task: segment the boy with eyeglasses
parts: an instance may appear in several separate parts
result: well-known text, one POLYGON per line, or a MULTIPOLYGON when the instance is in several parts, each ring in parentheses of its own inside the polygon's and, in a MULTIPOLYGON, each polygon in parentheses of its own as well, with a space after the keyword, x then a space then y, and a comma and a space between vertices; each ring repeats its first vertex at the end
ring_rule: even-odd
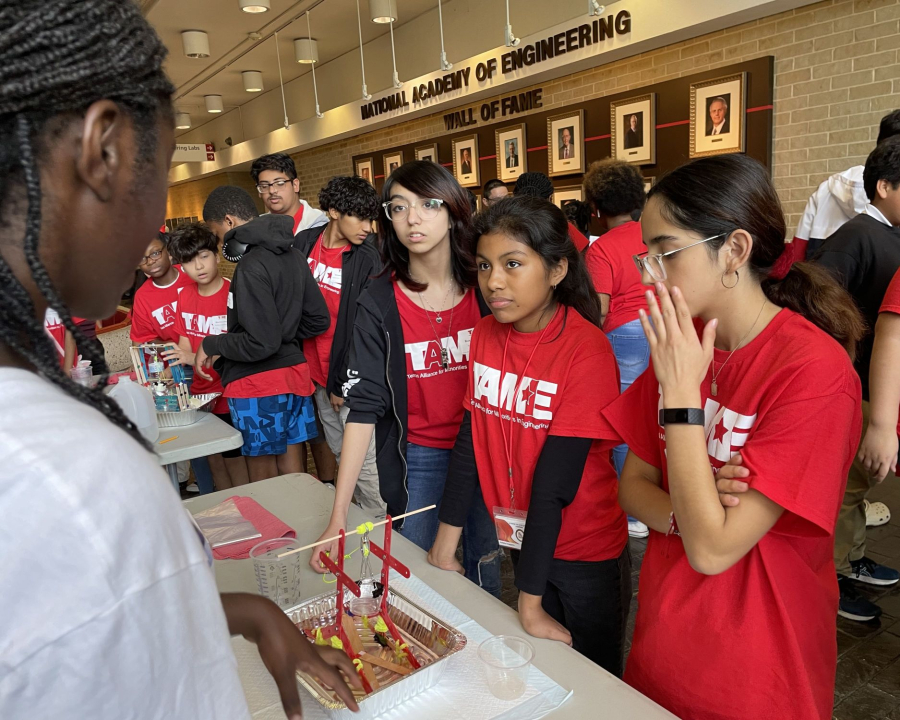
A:
POLYGON ((179 338, 175 328, 178 296, 183 288, 193 282, 178 266, 173 265, 167 249, 167 237, 165 233, 160 232, 157 238, 150 242, 138 267, 151 281, 144 282, 135 294, 132 312, 132 320, 130 336, 133 343, 140 344, 156 341, 177 343, 179 338))
POLYGON ((324 225, 329 221, 324 213, 311 207, 306 201, 299 198, 299 181, 294 161, 286 153, 275 153, 258 157, 251 165, 251 176, 268 212, 274 214, 291 216, 294 220, 293 231, 295 235, 310 228, 324 225))

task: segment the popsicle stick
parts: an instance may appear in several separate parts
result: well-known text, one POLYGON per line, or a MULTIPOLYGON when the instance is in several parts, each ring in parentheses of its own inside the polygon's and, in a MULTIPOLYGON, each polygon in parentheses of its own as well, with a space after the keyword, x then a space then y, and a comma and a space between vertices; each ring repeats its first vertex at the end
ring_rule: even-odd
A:
MULTIPOLYGON (((341 619, 342 627, 353 652, 358 657, 363 660, 361 654, 364 650, 362 641, 357 632, 352 618, 344 614, 341 619)), ((362 667, 362 671, 373 690, 377 690, 380 686, 371 666, 363 662, 362 667)))
POLYGON ((411 673, 412 669, 394 663, 373 654, 363 651, 360 656, 364 663, 369 663, 384 668, 401 675, 407 675, 411 673))
MULTIPOLYGON (((339 539, 341 535, 337 535, 299 548, 280 553, 277 557, 279 558, 313 548, 320 545, 326 544, 339 539)), ((432 505, 415 510, 392 518, 392 522, 398 520, 423 512, 436 508, 436 503, 432 505)), ((387 519, 373 524, 372 528, 381 526, 387 524, 387 519)), ((349 536, 357 534, 356 529, 345 532, 345 536, 349 536)))

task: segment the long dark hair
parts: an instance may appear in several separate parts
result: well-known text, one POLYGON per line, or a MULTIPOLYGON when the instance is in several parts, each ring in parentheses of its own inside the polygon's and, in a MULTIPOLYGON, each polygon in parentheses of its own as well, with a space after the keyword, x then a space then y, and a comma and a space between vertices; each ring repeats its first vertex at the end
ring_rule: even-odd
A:
MULTIPOLYGON (((93 103, 105 99, 114 101, 133 119, 138 164, 150 163, 159 138, 155 128, 161 112, 171 114, 171 96, 174 90, 163 69, 166 49, 132 0, 25 0, 3 3, 0 14, 0 214, 20 212, 12 190, 23 189, 25 198, 23 252, 35 286, 72 334, 82 355, 91 361, 96 373, 105 375, 109 372, 98 342, 86 338, 63 303, 38 253, 42 222, 42 194, 39 163, 58 128, 51 121, 56 118, 81 114, 93 103)), ((29 294, 0 256, 0 341, 66 393, 93 407, 143 443, 140 433, 115 402, 102 392, 104 383, 93 389, 74 383, 60 367, 57 351, 46 333, 29 294)), ((6 216, 4 222, 15 227, 6 216)))
MULTIPOLYGON (((450 233, 452 277, 462 290, 476 285, 476 270, 474 258, 474 233, 469 195, 442 165, 428 161, 413 161, 400 166, 387 178, 382 193, 382 202, 388 202, 392 199, 394 185, 400 185, 422 198, 442 199, 452 222, 450 233)), ((401 281, 412 291, 421 292, 427 288, 427 284, 418 283, 411 278, 409 272, 409 254, 395 233, 392 222, 383 212, 378 227, 385 273, 390 273, 401 281)))
POLYGON ((865 325, 851 297, 826 270, 812 263, 794 263, 784 277, 772 276, 773 267, 783 262, 782 253, 791 253, 791 247, 785 244, 786 224, 780 203, 767 171, 759 162, 739 153, 694 160, 665 175, 649 192, 648 198, 659 198, 662 216, 674 225, 706 237, 723 235, 705 245, 713 258, 733 231, 743 229, 754 239, 748 270, 751 277, 758 282, 771 302, 801 314, 843 345, 853 358, 858 342, 865 332, 865 325))
POLYGON ((488 210, 478 215, 475 222, 476 232, 479 237, 491 233, 502 233, 526 245, 539 255, 548 270, 556 266, 565 258, 568 262, 567 274, 554 290, 554 297, 560 304, 573 308, 592 324, 600 328, 601 306, 582 255, 569 237, 567 220, 564 212, 550 202, 541 198, 523 195, 503 199, 491 205, 488 210))

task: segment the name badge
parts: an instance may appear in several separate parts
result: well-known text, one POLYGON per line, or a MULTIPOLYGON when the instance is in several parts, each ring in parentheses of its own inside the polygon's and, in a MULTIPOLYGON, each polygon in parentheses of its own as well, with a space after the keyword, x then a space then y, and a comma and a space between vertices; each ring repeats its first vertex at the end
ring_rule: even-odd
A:
POLYGON ((493 517, 498 540, 500 546, 517 550, 521 550, 527 516, 527 512, 494 506, 493 511, 493 517))

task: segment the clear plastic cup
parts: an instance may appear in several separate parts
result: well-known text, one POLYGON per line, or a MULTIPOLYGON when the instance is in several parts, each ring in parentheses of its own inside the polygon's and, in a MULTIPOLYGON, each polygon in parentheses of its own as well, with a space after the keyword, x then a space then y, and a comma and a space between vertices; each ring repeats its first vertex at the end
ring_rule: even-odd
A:
POLYGON ((260 542, 251 549, 249 554, 253 564, 260 594, 270 599, 284 609, 297 605, 300 601, 300 590, 301 552, 279 558, 279 554, 302 547, 295 538, 277 538, 260 542))
POLYGON ((522 696, 527 688, 527 678, 534 655, 534 648, 529 642, 519 637, 500 635, 487 640, 479 647, 478 654, 485 667, 488 687, 494 696, 502 700, 513 700, 522 696))

